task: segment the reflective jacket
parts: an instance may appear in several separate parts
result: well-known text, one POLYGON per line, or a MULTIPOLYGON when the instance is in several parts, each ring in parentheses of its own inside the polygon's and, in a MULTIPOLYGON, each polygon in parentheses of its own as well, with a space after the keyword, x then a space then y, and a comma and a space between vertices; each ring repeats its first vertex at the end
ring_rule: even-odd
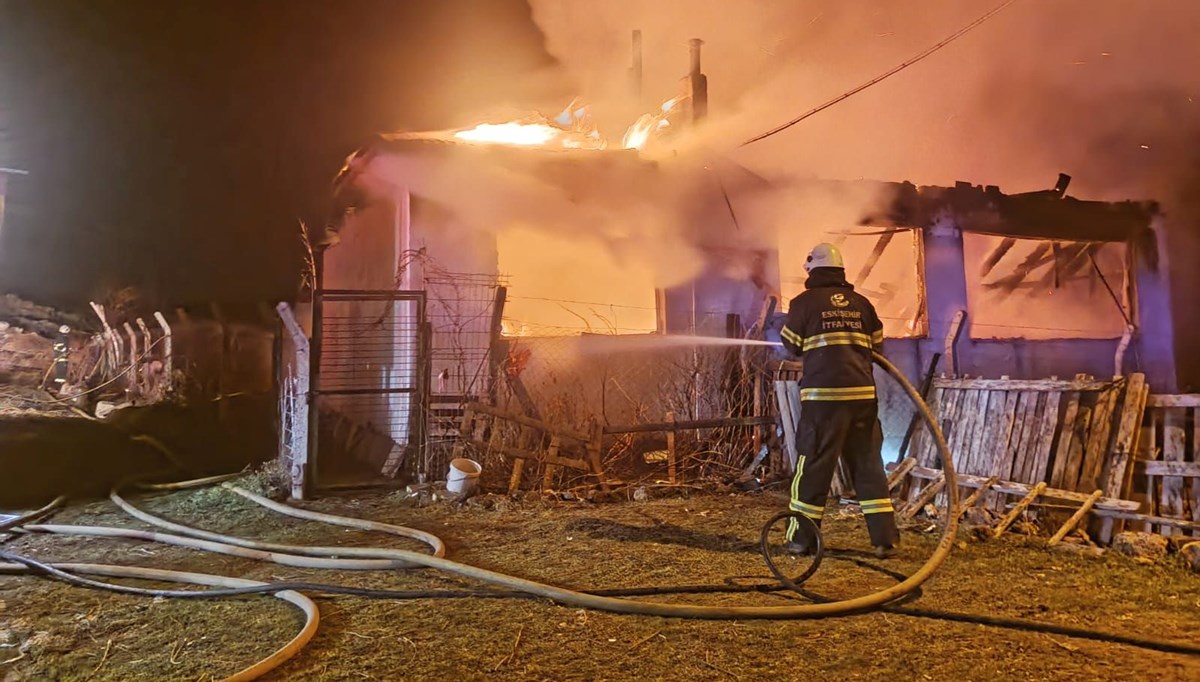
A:
POLYGON ((803 374, 801 384, 801 400, 839 401, 872 400, 876 398, 871 350, 880 350, 883 342, 883 326, 872 304, 846 281, 843 268, 814 268, 806 282, 806 291, 790 301, 787 322, 782 331, 782 339, 786 348, 803 359, 803 374))

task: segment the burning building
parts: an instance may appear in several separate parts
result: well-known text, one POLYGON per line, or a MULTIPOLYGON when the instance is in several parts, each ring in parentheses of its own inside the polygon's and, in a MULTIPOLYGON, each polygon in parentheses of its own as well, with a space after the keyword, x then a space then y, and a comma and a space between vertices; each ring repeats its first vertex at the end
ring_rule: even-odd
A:
MULTIPOLYGON (((1178 384, 1161 216, 1152 202, 1087 202, 1067 196, 1067 175, 1051 190, 1008 195, 993 186, 918 187, 909 183, 762 177, 713 152, 676 152, 669 141, 680 125, 704 117, 707 82, 700 73, 696 43, 682 94, 633 122, 617 144, 600 133, 587 106, 574 101, 562 113, 433 133, 382 135, 351 156, 334 184, 337 211, 316 249, 319 294, 314 304, 315 382, 333 448, 352 442, 376 471, 438 474, 429 461, 410 456, 443 436, 452 437, 463 403, 494 400, 503 380, 523 372, 521 399, 526 412, 572 402, 567 422, 596 417, 605 423, 654 420, 678 408, 650 395, 665 385, 659 370, 607 364, 586 349, 592 335, 773 338, 789 299, 804 289, 803 255, 814 242, 833 241, 845 251, 851 282, 875 302, 885 324, 888 354, 913 379, 927 373, 1023 378, 1144 372, 1155 391, 1173 391, 1178 384), (547 338, 570 370, 552 366, 547 338)), ((727 401, 701 406, 698 362, 691 363, 687 415, 696 420, 728 413, 727 401)), ((897 441, 910 413, 883 390, 885 431, 897 441)))

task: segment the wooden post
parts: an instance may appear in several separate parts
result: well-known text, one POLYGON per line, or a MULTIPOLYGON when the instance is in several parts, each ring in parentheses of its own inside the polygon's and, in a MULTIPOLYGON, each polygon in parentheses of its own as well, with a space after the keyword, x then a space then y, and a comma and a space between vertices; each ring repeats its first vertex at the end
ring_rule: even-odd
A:
POLYGON ((552 435, 548 452, 545 461, 543 480, 543 491, 548 492, 552 491, 554 474, 557 470, 557 466, 551 462, 557 461, 562 439, 557 435, 552 435))
POLYGON ((887 480, 888 491, 892 490, 903 481, 904 477, 911 471, 916 464, 916 459, 913 457, 908 457, 899 463, 891 473, 887 480))
MULTIPOLYGON (((668 462, 668 479, 671 484, 677 483, 677 464, 676 441, 676 432, 673 427, 666 432, 667 440, 668 462)), ((665 421, 669 423, 674 423, 675 419, 673 412, 667 412, 665 416, 665 421)))
POLYGON ((927 486, 911 503, 902 510, 898 517, 902 519, 907 519, 912 517, 916 514, 944 488, 946 482, 943 474, 927 486))
POLYGON ((983 497, 999 479, 996 475, 989 478, 967 498, 960 504, 960 513, 970 508, 975 505, 977 501, 983 499, 983 497))
POLYGON ((525 459, 514 458, 513 465, 507 492, 510 496, 514 495, 519 489, 523 472, 525 459))
POLYGON ((281 433, 281 441, 290 437, 290 442, 280 443, 280 455, 290 458, 291 496, 297 499, 305 499, 307 492, 307 486, 309 419, 309 386, 310 356, 309 343, 288 304, 280 302, 276 309, 295 348, 296 383, 294 389, 294 411, 290 434, 281 433))
POLYGON ((1004 533, 1029 506, 1044 491, 1047 486, 1045 482, 1039 482, 997 525, 993 531, 993 538, 1000 538, 1004 533))
POLYGON ((947 366, 951 375, 955 377, 958 373, 957 355, 955 353, 955 348, 961 329, 962 324, 966 315, 965 310, 958 310, 954 316, 944 342, 944 353, 947 360, 947 366))
POLYGON ((171 391, 173 387, 173 362, 172 329, 161 312, 156 311, 153 316, 164 333, 162 354, 163 360, 163 369, 165 380, 164 392, 167 393, 171 391))
POLYGON ((463 416, 459 428, 459 437, 452 449, 452 458, 458 458, 464 455, 466 443, 474 437, 474 431, 476 416, 475 410, 469 404, 464 410, 463 416))
POLYGON ((127 321, 122 325, 129 339, 129 376, 127 382, 127 395, 134 396, 140 394, 139 379, 137 368, 139 363, 137 337, 131 324, 127 321))
POLYGON ((150 367, 151 351, 154 345, 152 335, 143 318, 140 317, 136 319, 136 323, 142 334, 143 340, 143 354, 147 363, 143 378, 143 389, 149 393, 152 386, 150 379, 152 375, 149 370, 150 367))
POLYGON ((599 421, 594 421, 592 425, 591 434, 591 438, 586 446, 589 464, 603 492, 609 492, 610 488, 607 482, 603 469, 603 464, 601 456, 603 441, 603 428, 599 421))
POLYGON ((507 287, 499 286, 496 290, 493 305, 490 332, 490 339, 488 356, 489 372, 487 394, 491 404, 496 405, 497 400, 500 376, 505 358, 501 353, 503 347, 502 338, 502 320, 506 303, 507 287))
POLYGON ((1057 544, 1066 537, 1069 532, 1076 527, 1083 518, 1091 509, 1104 493, 1102 489, 1096 489, 1081 506, 1058 530, 1048 541, 1048 545, 1052 546, 1057 544))

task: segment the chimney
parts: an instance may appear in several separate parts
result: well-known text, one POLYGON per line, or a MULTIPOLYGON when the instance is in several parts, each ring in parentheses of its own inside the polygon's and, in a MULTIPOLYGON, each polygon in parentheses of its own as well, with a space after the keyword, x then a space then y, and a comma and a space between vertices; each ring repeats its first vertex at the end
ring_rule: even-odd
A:
POLYGON ((692 117, 693 124, 698 123, 706 117, 708 104, 707 78, 701 71, 701 65, 700 54, 703 43, 702 39, 694 38, 689 41, 690 49, 690 70, 688 76, 688 92, 690 96, 692 117))
POLYGON ((640 29, 636 29, 632 31, 632 62, 629 70, 630 84, 632 93, 636 100, 640 103, 642 95, 643 68, 642 63, 642 34, 640 29))

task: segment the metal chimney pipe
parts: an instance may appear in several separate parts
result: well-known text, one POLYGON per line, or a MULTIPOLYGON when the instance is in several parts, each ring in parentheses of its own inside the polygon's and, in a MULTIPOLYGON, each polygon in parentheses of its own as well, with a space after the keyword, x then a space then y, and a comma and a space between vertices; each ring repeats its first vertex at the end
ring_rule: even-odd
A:
POLYGON ((642 35, 641 30, 636 29, 632 31, 632 64, 629 72, 631 89, 634 96, 638 99, 639 103, 642 95, 643 65, 642 35))
POLYGON ((701 47, 703 43, 702 39, 694 38, 689 41, 690 51, 690 68, 688 79, 690 88, 692 119, 693 123, 697 123, 705 118, 707 114, 708 104, 707 78, 701 71, 701 47))

